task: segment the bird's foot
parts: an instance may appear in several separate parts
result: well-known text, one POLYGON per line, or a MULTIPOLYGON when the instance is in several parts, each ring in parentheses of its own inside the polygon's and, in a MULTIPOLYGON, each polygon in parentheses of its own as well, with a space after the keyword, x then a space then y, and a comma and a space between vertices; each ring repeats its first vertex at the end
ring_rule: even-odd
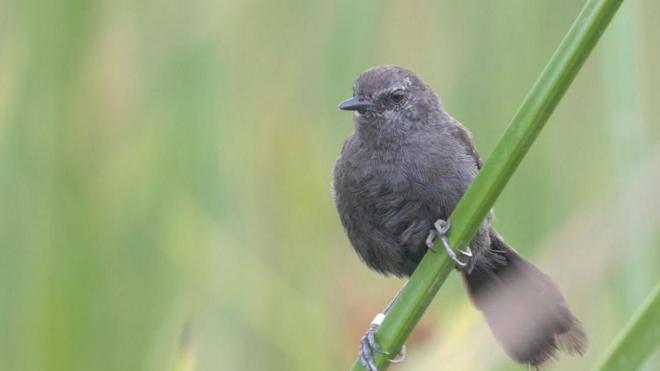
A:
POLYGON ((465 250, 458 250, 458 253, 465 257, 465 261, 461 261, 448 243, 447 233, 451 226, 449 222, 439 218, 434 224, 434 228, 430 231, 426 241, 427 247, 434 252, 438 252, 433 243, 435 239, 439 237, 444 248, 445 252, 454 263, 457 270, 470 273, 474 267, 475 260, 472 251, 468 245, 465 250))
MULTIPOLYGON (((375 334, 380 325, 385 317, 385 313, 378 313, 370 325, 368 330, 362 337, 360 341, 360 345, 359 358, 361 363, 364 368, 370 371, 378 371, 378 370, 373 357, 373 352, 380 353, 389 357, 390 353, 382 349, 382 348, 375 338, 375 334)), ((400 363, 405 359, 406 353, 406 347, 405 344, 395 358, 389 360, 390 363, 400 363)))

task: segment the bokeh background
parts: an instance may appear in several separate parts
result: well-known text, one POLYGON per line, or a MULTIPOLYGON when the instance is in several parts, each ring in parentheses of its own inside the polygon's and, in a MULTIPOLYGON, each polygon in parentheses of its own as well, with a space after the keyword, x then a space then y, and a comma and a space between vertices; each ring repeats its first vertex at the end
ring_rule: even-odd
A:
MULTIPOLYGON (((346 241, 330 196, 331 170, 345 137, 353 130, 350 115, 336 110, 336 103, 350 95, 353 78, 371 65, 389 63, 411 67, 436 89, 448 110, 472 131, 483 158, 487 156, 580 9, 584 1, 336 1, 58 1, 6 0, 0 2, 0 370, 342 370, 352 365, 361 333, 403 282, 379 276, 362 265, 346 241)), ((627 1, 497 203, 496 226, 512 245, 557 279, 591 337, 591 348, 583 358, 562 357, 550 370, 586 370, 593 364, 660 277, 660 75, 660 3, 653 0, 627 1)), ((458 275, 451 275, 408 343, 409 357, 399 370, 520 370, 501 351, 478 313, 469 305, 458 275)), ((646 363, 646 370, 660 369, 658 353, 646 363)))

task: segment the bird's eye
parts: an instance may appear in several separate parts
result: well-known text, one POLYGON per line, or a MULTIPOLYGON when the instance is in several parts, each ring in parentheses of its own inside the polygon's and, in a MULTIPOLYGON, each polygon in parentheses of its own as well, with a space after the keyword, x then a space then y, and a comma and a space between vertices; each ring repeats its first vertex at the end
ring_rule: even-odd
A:
POLYGON ((397 103, 401 102, 404 99, 405 95, 404 91, 401 89, 397 89, 390 93, 391 100, 397 103))

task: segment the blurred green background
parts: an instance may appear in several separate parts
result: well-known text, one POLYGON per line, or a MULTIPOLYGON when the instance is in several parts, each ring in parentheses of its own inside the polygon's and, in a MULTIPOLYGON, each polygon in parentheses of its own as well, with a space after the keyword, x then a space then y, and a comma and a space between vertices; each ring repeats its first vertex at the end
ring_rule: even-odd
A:
MULTIPOLYGON (((472 131, 483 158, 487 156, 584 2, 580 1, 275 1, 59 1, 3 0, 0 11, 0 370, 342 370, 351 366, 362 333, 403 282, 378 276, 360 263, 344 236, 330 196, 331 169, 345 137, 353 130, 350 115, 336 110, 336 103, 350 95, 353 79, 370 65, 396 63, 417 71, 442 97, 446 108, 472 131)), ((585 370, 593 364, 660 277, 660 75, 660 3, 653 0, 627 1, 496 205, 496 225, 509 242, 557 280, 590 335, 591 347, 583 358, 562 357, 550 370, 585 370)), ((399 370, 519 370, 498 347, 480 316, 469 304, 457 275, 452 275, 408 342, 409 357, 399 370)), ((660 369, 658 353, 647 364, 648 371, 660 369)))

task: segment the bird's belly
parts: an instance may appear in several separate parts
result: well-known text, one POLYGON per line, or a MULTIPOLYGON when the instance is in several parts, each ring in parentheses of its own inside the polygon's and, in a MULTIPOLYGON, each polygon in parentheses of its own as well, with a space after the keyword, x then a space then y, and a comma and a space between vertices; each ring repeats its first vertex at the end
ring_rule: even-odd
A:
POLYGON ((393 184, 388 182, 380 184, 366 184, 358 194, 353 207, 348 210, 349 218, 352 222, 352 228, 346 228, 353 246, 362 259, 371 267, 384 273, 405 276, 411 274, 426 250, 425 240, 432 227, 435 215, 425 200, 419 197, 420 193, 416 190, 414 185, 393 184))

